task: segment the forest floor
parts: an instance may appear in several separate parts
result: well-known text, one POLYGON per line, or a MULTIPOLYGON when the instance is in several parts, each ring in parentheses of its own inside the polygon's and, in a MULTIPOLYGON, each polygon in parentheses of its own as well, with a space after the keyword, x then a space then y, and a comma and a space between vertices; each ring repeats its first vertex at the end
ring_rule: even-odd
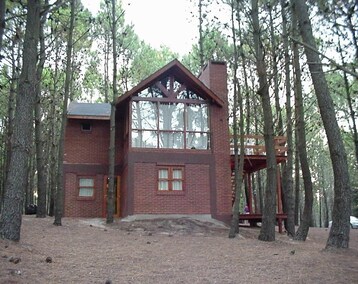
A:
POLYGON ((185 218, 125 222, 117 221, 111 225, 106 225, 102 219, 63 218, 61 227, 53 226, 53 218, 37 219, 33 216, 23 216, 21 241, 16 243, 0 239, 0 283, 221 283, 358 283, 358 230, 350 230, 350 249, 323 251, 329 231, 322 228, 310 228, 308 239, 304 242, 297 242, 277 233, 275 242, 266 242, 258 241, 259 228, 240 227, 240 235, 234 239, 228 239, 228 228, 222 225, 185 218))

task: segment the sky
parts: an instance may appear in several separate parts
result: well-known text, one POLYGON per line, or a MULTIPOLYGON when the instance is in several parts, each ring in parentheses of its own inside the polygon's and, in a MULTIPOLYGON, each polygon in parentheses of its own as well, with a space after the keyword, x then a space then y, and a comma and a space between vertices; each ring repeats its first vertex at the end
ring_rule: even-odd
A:
MULTIPOLYGON (((160 48, 161 44, 168 47, 173 51, 179 53, 181 56, 188 53, 191 49, 192 45, 196 43, 198 31, 197 24, 197 20, 193 19, 191 12, 195 12, 195 6, 194 1, 186 0, 122 0, 122 5, 125 11, 125 18, 128 24, 133 24, 135 31, 139 38, 155 48, 160 48)), ((82 0, 83 5, 87 8, 94 14, 98 11, 100 0, 82 0)))

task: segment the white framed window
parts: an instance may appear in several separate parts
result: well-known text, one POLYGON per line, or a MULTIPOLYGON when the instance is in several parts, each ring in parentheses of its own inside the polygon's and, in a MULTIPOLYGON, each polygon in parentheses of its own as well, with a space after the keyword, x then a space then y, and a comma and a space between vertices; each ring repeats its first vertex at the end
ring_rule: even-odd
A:
POLYGON ((78 180, 78 197, 85 198, 90 198, 94 197, 94 193, 95 189, 94 184, 94 178, 90 177, 79 177, 78 180))

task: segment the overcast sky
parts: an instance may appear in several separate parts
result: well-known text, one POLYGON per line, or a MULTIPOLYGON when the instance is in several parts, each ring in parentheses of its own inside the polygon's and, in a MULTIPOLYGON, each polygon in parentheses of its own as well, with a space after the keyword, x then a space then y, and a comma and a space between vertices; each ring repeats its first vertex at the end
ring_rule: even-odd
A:
MULTIPOLYGON (((186 0, 122 0, 123 6, 125 10, 125 19, 134 25, 134 29, 138 36, 153 47, 158 48, 162 45, 168 46, 173 51, 183 55, 189 52, 193 44, 197 41, 196 36, 198 32, 197 21, 192 18, 191 11, 195 13, 195 6, 194 1, 186 0)), ((83 5, 93 13, 97 12, 99 8, 100 0, 82 0, 83 5)))

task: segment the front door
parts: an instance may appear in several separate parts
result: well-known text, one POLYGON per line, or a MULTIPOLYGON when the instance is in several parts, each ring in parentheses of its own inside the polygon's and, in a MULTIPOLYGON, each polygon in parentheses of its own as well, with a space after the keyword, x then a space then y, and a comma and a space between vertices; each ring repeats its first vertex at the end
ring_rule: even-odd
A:
MULTIPOLYGON (((114 182, 114 197, 115 207, 114 216, 115 218, 119 218, 120 216, 120 176, 116 176, 114 182)), ((108 183, 109 181, 108 176, 106 176, 104 177, 103 194, 104 192, 103 199, 103 212, 102 214, 104 218, 107 216, 107 199, 108 187, 108 183)))

